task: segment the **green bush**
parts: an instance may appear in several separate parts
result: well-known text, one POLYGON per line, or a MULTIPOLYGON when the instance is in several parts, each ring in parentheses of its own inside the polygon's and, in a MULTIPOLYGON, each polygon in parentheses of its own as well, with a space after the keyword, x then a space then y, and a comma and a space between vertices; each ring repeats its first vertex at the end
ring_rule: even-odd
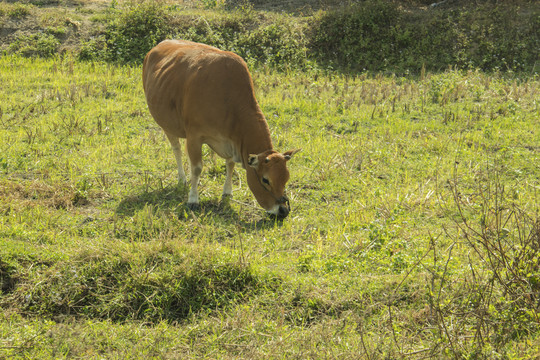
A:
POLYGON ((306 52, 305 29, 303 24, 298 24, 297 19, 291 18, 268 19, 259 17, 255 12, 248 8, 234 11, 214 18, 192 18, 185 16, 176 21, 174 38, 189 40, 203 43, 234 52, 241 56, 247 61, 251 63, 270 66, 280 68, 300 66, 306 62, 306 52))
POLYGON ((315 27, 310 47, 316 60, 320 62, 334 64, 348 69, 357 70, 367 69, 374 70, 382 70, 392 63, 398 53, 397 45, 393 38, 396 33, 396 27, 402 17, 395 4, 374 0, 370 0, 365 2, 359 3, 327 12, 319 20, 315 27))
POLYGON ((9 45, 7 52, 17 54, 27 57, 35 56, 44 57, 49 57, 53 56, 57 53, 60 43, 53 35, 41 33, 30 35, 22 35, 16 38, 16 40, 9 45))
POLYGON ((246 34, 239 39, 238 46, 238 51, 246 60, 279 68, 294 67, 299 67, 306 62, 306 45, 302 38, 303 30, 297 26, 292 26, 291 23, 281 22, 258 28, 246 34))
POLYGON ((210 45, 226 50, 235 50, 239 37, 248 32, 248 26, 250 26, 253 19, 242 15, 238 15, 233 13, 210 19, 199 17, 195 18, 184 16, 176 20, 174 38, 187 40, 204 43, 210 45))
POLYGON ((4 14, 11 18, 16 19, 21 19, 26 17, 31 14, 30 13, 32 8, 32 5, 17 3, 13 4, 4 4, 7 5, 4 9, 0 9, 0 16, 4 15, 4 14))
POLYGON ((82 41, 80 46, 79 51, 77 56, 79 60, 87 61, 92 60, 96 60, 102 58, 107 58, 107 55, 105 51, 106 47, 106 41, 104 37, 100 36, 101 37, 94 38, 84 41, 82 41))
POLYGON ((540 17, 539 13, 521 14, 519 7, 501 4, 494 6, 490 4, 464 10, 458 13, 450 13, 449 21, 457 25, 458 37, 456 52, 457 65, 462 68, 479 68, 485 70, 524 70, 533 65, 539 59, 540 40, 537 29, 540 25, 540 17))
POLYGON ((134 62, 141 63, 148 51, 158 43, 166 38, 170 33, 170 23, 168 14, 164 6, 158 2, 147 1, 140 3, 129 3, 125 9, 114 17, 107 23, 105 33, 105 51, 106 59, 110 61, 127 62, 134 62))
POLYGON ((369 0, 361 3, 326 12, 318 20, 314 28, 310 46, 312 56, 320 63, 349 70, 394 71, 409 71, 418 72, 422 67, 434 71, 456 66, 463 69, 476 68, 489 71, 498 70, 516 70, 521 71, 531 69, 539 57, 540 41, 537 29, 540 25, 540 17, 536 11, 522 12, 518 6, 510 4, 489 4, 408 12, 402 10, 392 3, 379 0, 369 0))

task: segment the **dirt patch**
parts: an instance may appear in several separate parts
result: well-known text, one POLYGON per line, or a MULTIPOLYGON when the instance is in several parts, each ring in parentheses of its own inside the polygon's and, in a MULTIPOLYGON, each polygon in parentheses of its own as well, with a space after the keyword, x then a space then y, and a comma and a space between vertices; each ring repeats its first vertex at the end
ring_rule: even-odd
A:
POLYGON ((67 209, 78 206, 83 206, 89 204, 89 200, 82 194, 75 189, 70 185, 61 183, 53 185, 46 184, 38 181, 34 181, 16 182, 8 180, 0 180, 0 197, 7 206, 15 202, 24 206, 39 205, 50 208, 59 209, 67 209))

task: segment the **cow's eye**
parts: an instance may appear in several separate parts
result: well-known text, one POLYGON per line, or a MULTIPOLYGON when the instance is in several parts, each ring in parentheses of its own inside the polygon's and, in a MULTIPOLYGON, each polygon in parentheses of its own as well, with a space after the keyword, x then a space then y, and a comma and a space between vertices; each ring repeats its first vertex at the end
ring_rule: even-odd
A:
POLYGON ((271 184, 269 183, 271 182, 267 179, 269 178, 263 177, 262 178, 262 182, 267 185, 271 184))

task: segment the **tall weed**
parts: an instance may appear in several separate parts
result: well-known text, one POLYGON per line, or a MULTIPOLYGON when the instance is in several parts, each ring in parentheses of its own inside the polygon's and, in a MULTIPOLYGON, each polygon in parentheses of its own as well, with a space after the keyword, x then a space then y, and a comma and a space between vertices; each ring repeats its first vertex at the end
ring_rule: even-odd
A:
MULTIPOLYGON (((440 280, 441 288, 438 296, 432 295, 431 300, 435 322, 441 330, 440 335, 456 357, 466 353, 489 354, 492 348, 500 349, 513 340, 532 335, 538 331, 540 322, 538 303, 540 296, 540 219, 534 209, 528 209, 520 203, 519 189, 511 184, 508 178, 512 176, 500 158, 496 157, 487 160, 484 168, 473 174, 472 186, 455 167, 452 179, 448 181, 452 205, 448 214, 454 219, 455 233, 446 228, 447 234, 454 239, 454 245, 464 246, 468 253, 468 263, 463 281, 448 281, 445 273, 440 280), (464 347, 450 327, 457 328, 474 333, 474 342, 464 347)), ((449 251, 448 262, 452 257, 449 251)))

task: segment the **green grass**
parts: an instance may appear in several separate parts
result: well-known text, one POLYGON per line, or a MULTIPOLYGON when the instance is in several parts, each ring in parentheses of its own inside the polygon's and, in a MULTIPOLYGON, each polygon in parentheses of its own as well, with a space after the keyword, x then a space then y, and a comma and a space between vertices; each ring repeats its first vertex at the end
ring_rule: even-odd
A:
POLYGON ((290 164, 291 179, 287 187, 293 212, 283 223, 269 220, 248 190, 243 169, 236 168, 233 201, 220 204, 225 163, 205 148, 205 164, 201 184, 201 211, 192 212, 186 207, 187 191, 177 188, 174 157, 164 136, 147 111, 141 84, 141 68, 62 59, 27 59, 5 55, 0 58, 0 286, 0 357, 19 358, 358 358, 524 358, 538 356, 538 310, 534 305, 539 293, 538 235, 540 140, 539 79, 454 71, 423 75, 418 78, 375 75, 350 76, 318 72, 281 73, 262 68, 253 71, 257 95, 270 126, 274 145, 280 150, 303 148, 290 164), (497 249, 481 247, 492 242, 504 246, 505 266, 499 265, 497 249))

